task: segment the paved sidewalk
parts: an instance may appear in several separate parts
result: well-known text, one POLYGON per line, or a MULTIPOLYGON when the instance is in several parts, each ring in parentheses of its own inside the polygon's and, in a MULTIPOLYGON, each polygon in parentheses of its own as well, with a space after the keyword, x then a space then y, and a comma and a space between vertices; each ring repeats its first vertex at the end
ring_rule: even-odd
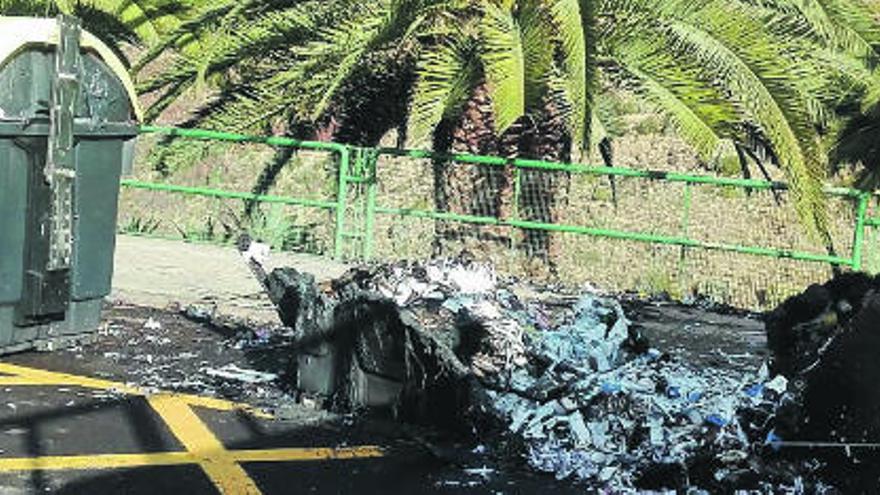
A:
MULTIPOLYGON (((138 305, 162 308, 175 304, 185 305, 216 306, 219 315, 250 319, 262 322, 277 322, 277 316, 270 301, 264 294, 242 259, 234 248, 121 235, 117 237, 112 299, 138 305)), ((345 265, 320 256, 286 253, 273 253, 269 267, 289 266, 313 274, 320 280, 327 280, 340 276, 346 269, 345 265)))

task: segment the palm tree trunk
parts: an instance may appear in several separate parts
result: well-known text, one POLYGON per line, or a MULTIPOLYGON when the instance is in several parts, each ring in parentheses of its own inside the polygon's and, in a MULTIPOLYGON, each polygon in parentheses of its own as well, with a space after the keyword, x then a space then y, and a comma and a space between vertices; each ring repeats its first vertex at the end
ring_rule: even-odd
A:
MULTIPOLYGON (((436 210, 450 213, 500 218, 511 218, 514 206, 512 174, 508 168, 437 160, 434 164, 436 210)), ((492 106, 487 85, 483 82, 474 89, 457 122, 452 126, 441 127, 435 136, 435 150, 478 155, 500 155, 507 148, 496 135, 492 106)), ((443 254, 446 242, 462 243, 473 239, 500 244, 506 248, 512 247, 512 241, 505 229, 467 226, 457 222, 443 222, 438 229, 435 241, 435 255, 443 254)))
MULTIPOLYGON (((434 167, 436 207, 438 211, 468 215, 487 216, 503 219, 512 219, 516 215, 530 221, 553 223, 559 220, 560 191, 567 187, 570 180, 568 173, 542 170, 520 170, 520 198, 517 205, 513 167, 474 165, 435 160, 434 167)), ((435 136, 435 149, 479 155, 494 155, 512 158, 520 156, 560 162, 570 161, 570 139, 564 119, 553 103, 548 102, 542 113, 534 118, 524 118, 517 122, 500 138, 496 135, 491 103, 487 86, 483 83, 477 86, 465 106, 458 121, 440 128, 435 136)), ((493 228, 466 226, 458 222, 443 222, 438 229, 434 247, 435 255, 448 254, 447 243, 461 244, 473 239, 491 243, 507 249, 515 247, 508 228, 493 228)), ((542 230, 526 230, 519 246, 530 258, 541 260, 552 268, 561 248, 558 236, 542 230)))
MULTIPOLYGON (((559 219, 559 209, 564 206, 565 198, 560 198, 560 192, 568 188, 570 181, 570 174, 566 172, 539 170, 521 170, 520 186, 521 190, 519 206, 522 217, 526 220, 543 223, 556 223, 559 219)), ((525 157, 555 162, 570 162, 570 157, 571 142, 566 125, 559 111, 552 102, 548 102, 541 113, 523 133, 520 140, 520 154, 525 157)), ((521 247, 530 258, 541 259, 553 267, 561 252, 561 244, 558 233, 553 233, 543 230, 526 230, 521 247)))

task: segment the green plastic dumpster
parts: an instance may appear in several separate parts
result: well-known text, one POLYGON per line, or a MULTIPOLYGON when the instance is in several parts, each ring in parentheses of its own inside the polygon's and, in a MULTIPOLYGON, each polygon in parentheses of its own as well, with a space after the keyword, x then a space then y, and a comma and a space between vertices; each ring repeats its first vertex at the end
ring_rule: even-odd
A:
POLYGON ((81 30, 75 18, 44 19, 0 17, 0 354, 35 348, 50 348, 83 339, 93 333, 99 324, 103 298, 109 294, 113 267, 119 182, 122 170, 130 167, 140 114, 133 87, 121 62, 105 44, 81 30))

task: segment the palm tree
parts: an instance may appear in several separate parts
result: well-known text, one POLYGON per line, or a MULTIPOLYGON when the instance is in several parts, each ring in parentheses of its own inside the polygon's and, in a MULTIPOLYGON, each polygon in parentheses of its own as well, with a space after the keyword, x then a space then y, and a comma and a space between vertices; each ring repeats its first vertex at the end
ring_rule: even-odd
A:
MULTIPOLYGON (((178 32, 165 43, 210 37, 197 57, 180 56, 171 70, 143 85, 145 91, 161 93, 152 116, 189 87, 211 78, 221 87, 220 95, 198 118, 205 124, 240 130, 284 126, 290 129, 333 129, 338 135, 359 121, 358 113, 388 109, 372 127, 402 127, 409 145, 562 160, 596 142, 603 126, 592 110, 599 93, 597 74, 633 87, 669 115, 681 133, 707 161, 735 152, 744 159, 778 165, 789 180, 800 217, 809 232, 827 233, 825 206, 821 186, 827 170, 832 131, 842 126, 838 112, 843 101, 857 101, 877 89, 878 6, 870 0, 382 0, 367 2, 351 0, 277 2, 270 0, 253 0, 206 10, 203 19, 178 32), (409 106, 393 105, 383 91, 361 92, 361 81, 380 81, 388 87, 402 87, 409 96, 409 106)), ((474 177, 440 177, 451 211, 473 209, 463 198, 474 194, 464 184, 474 177)), ((493 185, 492 213, 504 215, 510 207, 508 176, 494 174, 480 179, 493 185)), ((553 198, 556 184, 538 185, 541 197, 553 198)), ((552 205, 544 211, 530 214, 537 219, 552 220, 552 205)), ((348 133, 376 141, 381 133, 348 133)))
POLYGON ((857 169, 856 185, 865 190, 880 190, 880 105, 875 104, 867 107, 863 111, 853 110, 854 116, 845 123, 840 133, 839 138, 832 151, 832 160, 838 168, 855 165, 857 169))
POLYGON ((678 0, 666 1, 606 0, 600 28, 610 61, 673 117, 683 135, 706 157, 716 153, 728 141, 752 156, 767 156, 784 169, 794 192, 801 219, 814 231, 825 232, 826 222, 824 204, 820 188, 827 169, 828 146, 825 137, 833 124, 835 103, 878 86, 878 73, 872 69, 878 59, 876 36, 878 25, 871 20, 868 4, 845 0, 791 2, 784 0, 745 0, 737 2, 678 0))
MULTIPOLYGON (((381 131, 365 137, 373 145, 388 128, 400 126, 409 146, 429 146, 479 154, 534 155, 516 135, 534 134, 548 107, 554 109, 556 144, 573 140, 579 147, 587 146, 589 129, 588 53, 580 5, 576 0, 511 2, 411 1, 337 2, 328 8, 326 3, 304 2, 281 11, 254 13, 255 22, 229 16, 211 32, 230 33, 228 40, 218 41, 215 61, 201 53, 201 65, 182 58, 176 68, 144 86, 147 91, 162 90, 161 103, 170 101, 189 85, 233 67, 257 68, 261 80, 229 78, 219 99, 202 116, 207 124, 240 129, 277 127, 270 118, 295 126, 305 123, 320 127, 323 121, 341 122, 336 133, 344 137, 363 112, 370 112, 370 127, 381 131), (404 94, 378 93, 375 99, 364 101, 361 81, 382 78, 388 88, 403 88, 404 94), (278 44, 278 39, 302 40, 289 47, 278 44), (233 39, 248 32, 246 43, 233 39), (242 22, 256 29, 234 28, 242 22), (342 10, 348 19, 333 18, 342 10), (394 103, 410 100, 408 107, 394 103)), ((437 168, 437 200, 439 209, 461 213, 507 216, 512 208, 512 182, 505 172, 445 166, 437 168), (489 185, 477 191, 472 184, 489 185)), ((265 2, 253 2, 247 9, 265 2)))

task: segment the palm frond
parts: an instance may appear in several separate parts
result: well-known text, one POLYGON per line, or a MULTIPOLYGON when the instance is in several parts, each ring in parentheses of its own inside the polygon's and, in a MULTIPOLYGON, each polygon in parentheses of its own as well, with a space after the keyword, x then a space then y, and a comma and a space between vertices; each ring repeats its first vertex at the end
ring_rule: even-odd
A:
POLYGON ((580 149, 586 149, 589 143, 589 117, 588 72, 587 64, 589 59, 585 30, 585 21, 589 21, 578 0, 548 0, 543 2, 552 24, 557 32, 556 37, 560 43, 560 69, 566 85, 568 99, 572 108, 572 115, 570 119, 571 134, 575 146, 580 149))
POLYGON ((555 33, 540 9, 540 0, 525 0, 515 13, 516 21, 520 28, 524 68, 523 69, 524 103, 526 112, 534 111, 541 104, 543 96, 546 92, 549 78, 554 68, 554 60, 555 52, 553 44, 547 41, 553 39, 555 33))
POLYGON ((130 41, 136 41, 149 46, 159 43, 163 36, 177 27, 192 11, 195 5, 189 0, 0 0, 0 13, 7 15, 39 16, 46 17, 60 13, 82 17, 85 28, 91 31, 100 32, 106 19, 112 19, 115 24, 124 28, 130 41), (98 17, 96 13, 101 14, 105 19, 98 17))
POLYGON ((697 151, 703 160, 710 161, 715 157, 722 139, 713 127, 711 122, 700 115, 700 111, 705 112, 709 104, 708 100, 697 100, 696 96, 704 92, 697 87, 682 88, 687 79, 683 77, 677 79, 676 86, 670 85, 667 81, 658 79, 650 73, 645 71, 641 65, 636 61, 621 59, 624 69, 637 79, 641 88, 649 100, 653 102, 664 112, 670 116, 679 132, 697 151))
POLYGON ((493 107, 497 134, 502 134, 525 113, 525 59, 521 31, 511 12, 504 8, 488 2, 485 7, 479 23, 480 39, 480 57, 488 86, 493 107))
POLYGON ((479 77, 479 68, 473 55, 477 49, 469 38, 459 39, 452 38, 424 50, 418 63, 416 84, 413 90, 407 127, 407 136, 408 146, 423 146, 430 145, 430 139, 437 125, 443 120, 456 114, 467 99, 470 89, 474 87, 479 77))
MULTIPOLYGON (((821 105, 806 91, 815 75, 810 65, 792 59, 787 50, 801 42, 809 44, 804 35, 792 34, 788 39, 781 39, 768 31, 761 12, 750 10, 748 4, 706 0, 661 0, 650 2, 639 0, 609 0, 628 10, 634 17, 646 36, 654 36, 657 44, 690 67, 700 68, 704 78, 735 102, 745 118, 755 123, 772 146, 779 163, 791 184, 797 211, 810 232, 824 233, 827 226, 824 198, 821 189, 826 172, 826 163, 822 156, 814 123, 821 118, 821 105)), ((618 43, 629 43, 626 33, 619 30, 632 28, 626 25, 610 36, 618 43)))

